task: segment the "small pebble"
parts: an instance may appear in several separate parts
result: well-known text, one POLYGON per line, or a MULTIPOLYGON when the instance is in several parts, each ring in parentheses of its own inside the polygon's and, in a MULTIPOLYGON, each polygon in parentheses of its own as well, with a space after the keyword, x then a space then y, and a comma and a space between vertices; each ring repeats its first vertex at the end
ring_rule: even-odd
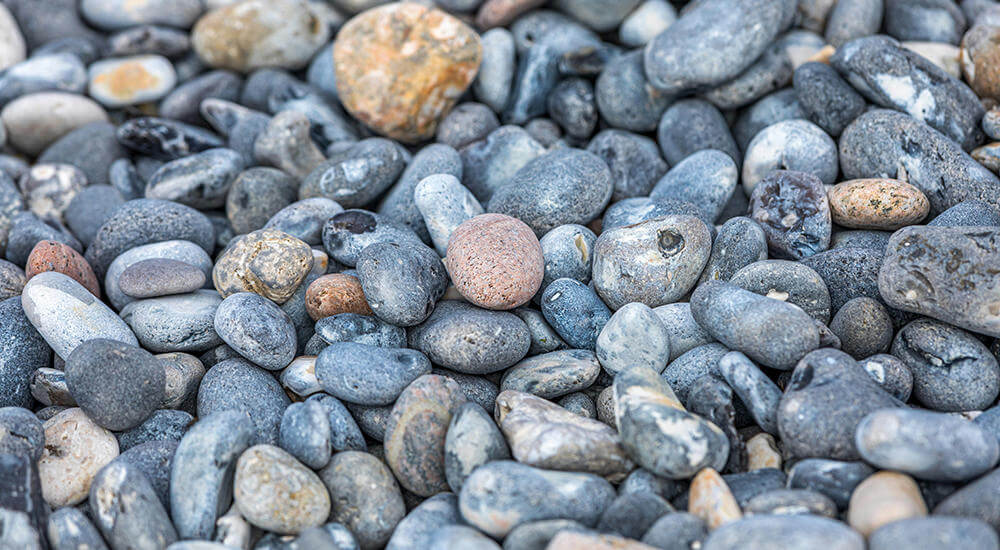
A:
POLYGON ((118 442, 110 432, 96 424, 80 408, 70 408, 45 421, 44 426, 46 446, 38 463, 38 471, 45 501, 54 508, 78 504, 86 499, 94 478, 102 468, 119 455, 118 442))
POLYGON ((872 475, 860 483, 854 490, 851 497, 846 519, 850 526, 866 537, 884 525, 904 519, 927 516, 927 508, 916 482, 910 477, 904 474, 887 471, 882 471, 872 475))
POLYGON ((127 267, 118 277, 118 286, 125 295, 138 299, 155 297, 193 292, 203 287, 206 280, 205 274, 197 267, 184 262, 167 258, 156 258, 137 262, 127 267))

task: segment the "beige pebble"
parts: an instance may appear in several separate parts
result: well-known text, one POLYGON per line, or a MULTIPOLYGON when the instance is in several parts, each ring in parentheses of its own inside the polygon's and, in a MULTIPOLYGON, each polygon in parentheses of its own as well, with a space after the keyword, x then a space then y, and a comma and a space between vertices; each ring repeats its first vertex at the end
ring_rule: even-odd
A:
POLYGON ((641 542, 616 535, 570 531, 560 531, 549 543, 545 550, 655 550, 655 548, 641 542))
POLYGON ((939 42, 917 41, 905 41, 900 44, 905 48, 916 53, 929 60, 954 78, 961 79, 961 64, 960 59, 961 55, 959 47, 949 43, 939 42))
POLYGON ((899 180, 884 178, 847 180, 832 187, 828 193, 831 215, 833 222, 848 228, 860 229, 893 230, 920 222, 928 213, 930 206, 928 199, 917 187, 899 180))
POLYGON ((86 499, 93 479, 99 470, 119 455, 119 448, 117 440, 112 433, 96 424, 79 408, 71 408, 61 412, 44 423, 45 445, 42 455, 38 462, 38 468, 44 500, 54 508, 75 505, 86 499))
POLYGON ((19 150, 32 156, 37 155, 55 141, 72 131, 91 122, 101 122, 109 120, 107 114, 101 106, 91 99, 82 95, 62 92, 41 92, 21 96, 7 104, 0 113, 0 118, 7 129, 10 143, 19 150))
POLYGON ((281 448, 270 445, 258 445, 245 450, 237 462, 234 481, 234 500, 242 516, 251 524, 266 530, 284 534, 298 533, 307 528, 321 525, 329 517, 331 506, 330 495, 319 476, 281 448))
POLYGON ((742 512, 731 490, 718 472, 710 468, 704 468, 693 479, 690 487, 688 512, 703 519, 710 531, 728 522, 742 519, 742 512))
POLYGON ((889 523, 904 519, 926 516, 928 511, 918 486, 912 477, 896 472, 882 471, 869 476, 854 489, 850 499, 847 515, 847 521, 850 526, 866 537, 879 528, 889 523))
POLYGON ((272 229, 260 229, 234 239, 220 256, 213 269, 212 276, 215 287, 223 298, 239 292, 251 292, 256 293, 280 305, 289 300, 312 269, 313 259, 312 249, 304 242, 284 232, 272 229))
POLYGON ((782 458, 775 441, 774 437, 767 433, 760 433, 748 439, 746 446, 748 457, 748 471, 752 471, 767 468, 782 469, 782 458))

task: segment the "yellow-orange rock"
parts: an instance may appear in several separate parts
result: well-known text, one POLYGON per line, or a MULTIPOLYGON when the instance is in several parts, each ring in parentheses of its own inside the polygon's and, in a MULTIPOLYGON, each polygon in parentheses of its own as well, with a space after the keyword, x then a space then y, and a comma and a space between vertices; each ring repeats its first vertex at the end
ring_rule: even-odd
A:
POLYGON ((914 186, 899 180, 883 178, 849 180, 838 184, 827 192, 833 222, 845 227, 859 229, 893 230, 920 222, 928 213, 930 206, 928 199, 921 190, 914 186))
POLYGON ((346 23, 338 34, 333 51, 339 100, 352 115, 379 133, 398 140, 413 143, 433 137, 440 118, 449 111, 475 78, 481 61, 482 50, 478 34, 458 19, 440 10, 409 2, 387 4, 364 12, 346 23))
POLYGON ((692 481, 690 487, 688 512, 703 519, 710 531, 726 523, 742 519, 742 512, 733 494, 725 481, 718 472, 710 468, 705 468, 698 473, 692 481))

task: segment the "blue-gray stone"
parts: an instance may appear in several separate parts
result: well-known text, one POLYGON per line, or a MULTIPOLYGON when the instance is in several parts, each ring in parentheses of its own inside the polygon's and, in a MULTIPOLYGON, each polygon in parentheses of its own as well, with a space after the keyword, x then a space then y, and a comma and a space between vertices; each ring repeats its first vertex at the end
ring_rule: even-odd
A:
POLYGON ((322 240, 324 248, 331 258, 348 266, 355 266, 363 249, 372 244, 388 242, 404 245, 423 244, 417 235, 406 226, 382 215, 359 209, 350 209, 333 215, 325 221, 322 231, 322 240))
POLYGON ((329 425, 331 430, 330 439, 333 452, 337 452, 349 450, 356 450, 363 451, 367 450, 367 445, 361 430, 351 413, 340 400, 323 392, 310 397, 307 401, 315 402, 321 406, 327 415, 329 425))
POLYGON ((397 326, 413 326, 423 321, 431 314, 435 305, 447 288, 448 276, 444 266, 436 252, 421 244, 404 246, 391 242, 380 242, 366 247, 358 257, 357 271, 366 299, 374 313, 379 319, 397 326))
POLYGON ((290 402, 280 385, 269 372, 241 359, 227 359, 210 368, 203 378, 198 393, 198 417, 202 418, 219 411, 235 411, 249 416, 253 423, 254 429, 251 438, 254 443, 277 444, 280 423, 284 410, 290 402))
POLYGON ((290 404, 285 410, 279 427, 279 445, 302 463, 311 468, 318 469, 326 465, 331 455, 331 439, 332 431, 327 413, 324 407, 314 400, 290 404))
POLYGON ((316 378, 325 391, 342 400, 362 405, 390 405, 409 384, 421 376, 430 373, 431 365, 426 356, 416 350, 406 349, 391 349, 350 342, 336 342, 328 346, 316 359, 316 378))
POLYGON ((46 367, 50 364, 51 350, 42 336, 32 324, 23 309, 20 296, 15 296, 0 302, 0 407, 30 407, 33 402, 29 385, 32 374, 38 368, 46 367))
MULTIPOLYGON (((657 131, 657 140, 665 158, 671 167, 677 165, 680 161, 694 153, 706 149, 715 149, 728 154, 739 167, 743 158, 738 149, 724 117, 714 105, 702 99, 684 99, 673 104, 662 114, 657 131)), ((652 42, 647 50, 653 46, 652 42)))
POLYGON ((219 304, 214 321, 215 331, 223 341, 240 354, 254 363, 269 370, 280 370, 286 366, 294 359, 296 348, 296 331, 288 315, 272 302, 255 293, 239 292, 228 297, 219 304))
POLYGON ((434 174, 447 174, 463 181, 464 170, 463 159, 456 150, 446 144, 432 144, 423 148, 415 155, 397 181, 386 194, 377 210, 378 215, 408 227, 422 239, 426 241, 430 239, 423 217, 414 200, 414 190, 420 181, 434 174))
POLYGON ((96 524, 113 548, 128 546, 141 547, 165 547, 177 540, 177 533, 167 513, 147 478, 141 470, 125 461, 115 460, 100 470, 90 486, 89 505, 96 524))
POLYGON ((168 409, 162 409, 156 411, 140 424, 118 434, 119 446, 122 453, 132 448, 151 441, 170 441, 179 442, 188 429, 194 422, 194 416, 184 411, 168 409))
POLYGON ((409 330, 409 343, 413 348, 422 352, 435 364, 461 373, 486 374, 504 369, 516 363, 526 355, 530 346, 530 334, 524 322, 510 312, 488 310, 476 307, 465 302, 448 300, 439 303, 427 320, 409 330))
POLYGON ((595 348, 597 337, 611 316, 611 312, 593 289, 574 279, 564 278, 558 279, 547 286, 542 294, 541 307, 545 319, 567 344, 575 348, 590 350, 595 348))
POLYGON ((664 174, 668 167, 661 156, 657 143, 647 137, 616 129, 608 129, 600 132, 592 138, 587 147, 588 151, 603 159, 611 171, 614 188, 611 201, 616 202, 626 198, 647 196, 655 184, 664 174))

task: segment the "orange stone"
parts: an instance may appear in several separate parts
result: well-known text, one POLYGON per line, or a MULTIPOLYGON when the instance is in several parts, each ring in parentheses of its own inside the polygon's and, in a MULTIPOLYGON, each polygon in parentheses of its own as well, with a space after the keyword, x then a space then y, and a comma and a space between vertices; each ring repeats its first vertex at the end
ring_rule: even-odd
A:
POLYGON ((369 316, 373 314, 366 300, 359 280, 354 276, 343 274, 327 274, 318 278, 310 284, 306 291, 305 306, 308 313, 313 320, 317 320, 341 313, 355 313, 369 316))
POLYGON ((83 256, 67 245, 56 241, 42 240, 35 245, 29 255, 25 269, 26 278, 30 279, 37 274, 49 271, 59 272, 75 280, 95 296, 100 297, 100 288, 95 273, 90 265, 83 256))
POLYGON ((466 300, 480 307, 497 310, 513 309, 528 302, 540 288, 544 273, 544 260, 539 242, 532 229, 520 220, 501 214, 482 214, 464 222, 452 232, 444 262, 455 287, 466 300))
POLYGON ((334 43, 333 51, 339 100, 352 115, 377 132, 400 141, 414 143, 433 137, 439 120, 451 109, 475 78, 481 61, 482 50, 478 34, 458 19, 440 10, 409 2, 400 2, 369 9, 353 18, 342 27, 334 43))
POLYGON ((872 178, 845 181, 834 186, 828 191, 828 199, 833 222, 845 227, 857 229, 894 230, 920 222, 928 213, 930 206, 928 199, 920 189, 903 181, 886 178, 872 178))

